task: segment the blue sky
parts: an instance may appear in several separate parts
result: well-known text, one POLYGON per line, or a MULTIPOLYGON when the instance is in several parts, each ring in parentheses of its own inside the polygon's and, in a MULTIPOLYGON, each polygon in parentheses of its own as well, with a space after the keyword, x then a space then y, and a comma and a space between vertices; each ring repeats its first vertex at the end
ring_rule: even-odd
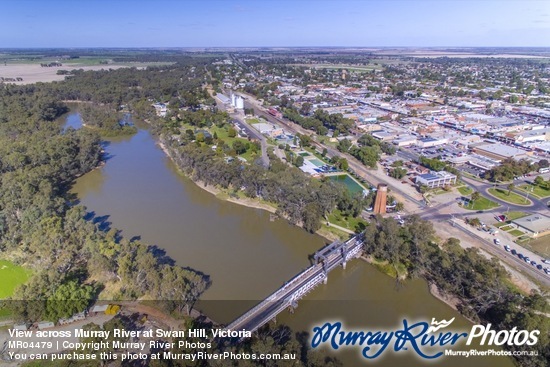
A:
POLYGON ((211 47, 300 46, 404 46, 408 47, 453 46, 535 46, 550 47, 550 0, 476 0, 343 0, 339 1, 319 0, 205 0, 197 1, 189 0, 0 0, 0 48, 7 47, 211 47))

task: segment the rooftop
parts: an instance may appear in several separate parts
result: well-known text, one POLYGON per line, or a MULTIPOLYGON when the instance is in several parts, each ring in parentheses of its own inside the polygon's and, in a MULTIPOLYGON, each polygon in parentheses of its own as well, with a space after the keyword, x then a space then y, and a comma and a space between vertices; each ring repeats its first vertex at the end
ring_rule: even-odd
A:
POLYGON ((513 147, 509 146, 499 143, 490 144, 480 145, 475 148, 490 153, 505 157, 526 156, 526 151, 513 147))
POLYGON ((513 220, 512 222, 531 231, 531 232, 538 233, 544 232, 550 230, 550 217, 542 214, 533 214, 526 217, 521 218, 513 220))

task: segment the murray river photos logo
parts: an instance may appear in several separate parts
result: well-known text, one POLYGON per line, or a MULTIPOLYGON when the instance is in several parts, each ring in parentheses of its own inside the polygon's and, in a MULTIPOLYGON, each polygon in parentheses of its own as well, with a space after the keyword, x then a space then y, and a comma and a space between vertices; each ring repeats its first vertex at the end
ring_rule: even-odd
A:
POLYGON ((444 355, 446 350, 464 340, 469 347, 474 341, 480 345, 495 346, 520 346, 524 345, 531 346, 537 344, 540 331, 536 330, 531 331, 514 329, 496 331, 491 328, 491 324, 483 325, 474 325, 469 333, 463 332, 456 332, 445 330, 453 323, 454 319, 437 321, 433 318, 431 324, 425 321, 421 322, 411 323, 404 319, 402 329, 390 331, 346 331, 340 322, 328 322, 321 326, 314 327, 311 345, 313 349, 325 344, 336 350, 345 347, 360 347, 363 358, 372 359, 379 357, 385 352, 392 349, 394 352, 413 351, 419 356, 426 359, 435 359, 444 355))

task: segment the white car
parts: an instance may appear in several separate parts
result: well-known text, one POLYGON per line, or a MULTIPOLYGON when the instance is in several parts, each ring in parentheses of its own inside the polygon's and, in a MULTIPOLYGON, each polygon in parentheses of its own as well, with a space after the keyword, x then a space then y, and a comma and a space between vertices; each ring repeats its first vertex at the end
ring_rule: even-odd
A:
POLYGON ((510 252, 511 248, 507 245, 505 245, 504 248, 507 252, 510 252))
POLYGON ((550 260, 544 259, 541 260, 541 261, 546 264, 550 264, 550 260))
POLYGON ((494 239, 494 243, 497 245, 501 244, 500 243, 500 240, 498 239, 494 239))

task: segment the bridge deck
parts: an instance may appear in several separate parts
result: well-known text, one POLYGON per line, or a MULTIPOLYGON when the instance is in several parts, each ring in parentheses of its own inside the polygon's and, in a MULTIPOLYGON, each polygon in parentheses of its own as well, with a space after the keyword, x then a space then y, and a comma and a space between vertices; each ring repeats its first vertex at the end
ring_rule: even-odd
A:
POLYGON ((360 235, 358 235, 343 243, 334 243, 318 251, 318 253, 327 254, 323 258, 324 263, 316 263, 298 274, 257 305, 232 322, 227 328, 231 330, 247 330, 253 332, 274 318, 281 312, 288 307, 292 307, 295 303, 319 284, 325 280, 329 272, 340 264, 344 264, 351 259, 355 257, 360 253, 362 246, 360 235))

